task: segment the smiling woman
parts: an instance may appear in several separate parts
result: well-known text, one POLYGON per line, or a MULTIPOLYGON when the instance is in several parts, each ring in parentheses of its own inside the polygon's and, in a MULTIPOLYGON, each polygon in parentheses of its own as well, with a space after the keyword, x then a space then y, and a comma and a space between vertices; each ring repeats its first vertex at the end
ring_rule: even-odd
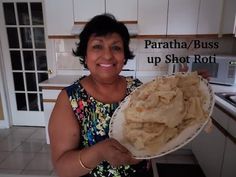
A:
POLYGON ((112 82, 113 79, 116 79, 118 76, 123 67, 125 61, 124 56, 124 51, 122 39, 119 34, 115 33, 110 33, 112 34, 109 34, 104 37, 91 36, 91 37, 88 42, 87 53, 87 55, 85 59, 86 64, 91 73, 91 75, 95 75, 96 79, 100 79, 107 82, 112 82))
POLYGON ((134 57, 129 48, 130 37, 127 29, 123 23, 117 21, 112 15, 103 14, 94 17, 91 21, 86 24, 79 37, 80 41, 74 54, 80 57, 80 62, 90 71, 90 75, 80 78, 73 84, 65 89, 60 93, 50 119, 49 124, 49 133, 53 164, 59 176, 69 177, 88 176, 118 176, 123 177, 127 176, 144 177, 148 176, 150 169, 146 160, 141 161, 133 158, 132 154, 116 140, 108 137, 109 125, 112 115, 122 100, 141 84, 139 80, 128 77, 121 76, 120 73, 127 60, 134 57))

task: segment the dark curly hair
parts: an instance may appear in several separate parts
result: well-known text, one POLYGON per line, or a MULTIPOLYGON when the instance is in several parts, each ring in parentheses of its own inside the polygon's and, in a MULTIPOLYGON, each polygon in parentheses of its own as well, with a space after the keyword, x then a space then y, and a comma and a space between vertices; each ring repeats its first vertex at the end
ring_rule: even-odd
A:
POLYGON ((86 69, 85 59, 87 50, 87 46, 89 38, 93 35, 98 36, 106 36, 107 34, 114 33, 118 33, 121 37, 123 42, 124 50, 125 60, 124 64, 126 64, 128 59, 133 59, 134 57, 133 52, 130 51, 129 46, 130 38, 127 27, 121 22, 118 22, 114 16, 110 14, 102 14, 94 17, 87 23, 82 31, 79 36, 80 42, 76 43, 77 47, 76 50, 72 50, 74 55, 79 57, 80 62, 86 69))

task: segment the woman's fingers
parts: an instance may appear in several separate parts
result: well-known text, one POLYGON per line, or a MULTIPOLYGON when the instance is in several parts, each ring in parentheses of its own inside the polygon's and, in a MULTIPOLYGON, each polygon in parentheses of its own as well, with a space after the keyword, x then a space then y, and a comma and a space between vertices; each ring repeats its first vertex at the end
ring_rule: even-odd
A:
POLYGON ((121 152, 126 153, 130 153, 129 150, 122 145, 116 140, 111 138, 110 141, 111 141, 113 146, 116 148, 121 152))
POLYGON ((180 64, 179 65, 179 72, 187 72, 188 71, 188 67, 186 63, 182 63, 180 64))
POLYGON ((197 71, 200 76, 201 74, 201 76, 209 81, 210 80, 209 76, 210 78, 210 75, 208 71, 206 70, 201 70, 197 71))
POLYGON ((113 139, 108 139, 101 142, 99 144, 99 151, 102 155, 103 158, 101 159, 105 160, 113 166, 116 167, 116 166, 125 165, 129 165, 138 163, 141 160, 134 159, 132 155, 129 150, 119 143, 117 140, 113 139))

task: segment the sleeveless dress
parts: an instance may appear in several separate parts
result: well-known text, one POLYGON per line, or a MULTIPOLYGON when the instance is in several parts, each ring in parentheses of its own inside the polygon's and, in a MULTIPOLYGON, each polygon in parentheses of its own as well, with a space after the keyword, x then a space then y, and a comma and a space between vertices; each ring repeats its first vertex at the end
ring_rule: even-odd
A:
MULTIPOLYGON (((73 111, 79 122, 81 127, 80 148, 88 147, 108 138, 109 126, 110 120, 115 109, 119 106, 119 101, 118 103, 106 104, 99 101, 89 95, 80 83, 80 80, 85 77, 81 77, 80 79, 75 82, 71 85, 65 88, 69 98, 73 111)), ((147 161, 142 161, 138 164, 134 165, 129 165, 117 167, 112 167, 107 161, 103 161, 86 176, 101 177, 123 177, 140 176, 144 177, 147 172, 147 161)), ((130 94, 134 89, 142 84, 138 79, 133 79, 130 77, 126 77, 127 87, 126 92, 126 96, 130 94)))

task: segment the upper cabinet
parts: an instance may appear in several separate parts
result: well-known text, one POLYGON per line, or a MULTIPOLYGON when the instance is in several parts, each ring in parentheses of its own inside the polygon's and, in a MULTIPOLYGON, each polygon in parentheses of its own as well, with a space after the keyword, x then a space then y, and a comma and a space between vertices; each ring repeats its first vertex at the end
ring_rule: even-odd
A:
POLYGON ((73 15, 73 1, 71 0, 47 0, 43 2, 45 3, 45 8, 46 26, 47 32, 48 36, 54 35, 52 36, 63 35, 70 35, 72 26, 74 24, 73 15))
POLYGON ((106 13, 110 13, 114 15, 119 21, 130 22, 137 22, 137 0, 106 0, 106 13))
POLYGON ((74 24, 87 23, 93 16, 104 13, 111 13, 120 21, 127 23, 135 23, 135 31, 138 26, 138 35, 179 35, 224 34, 233 34, 234 23, 236 11, 236 0, 144 0, 76 0, 44 0, 45 8, 47 34, 50 36, 72 36, 72 28, 74 24))
POLYGON ((74 21, 77 22, 86 22, 90 20, 90 19, 96 15, 101 14, 105 12, 105 0, 74 0, 74 21))
POLYGON ((197 30, 197 34, 219 34, 220 32, 221 19, 223 10, 223 0, 201 0, 200 2, 199 15, 198 26, 197 30))
POLYGON ((198 16, 200 0, 169 0, 168 20, 167 33, 169 35, 173 35, 177 34, 179 35, 192 34, 196 34, 197 32, 198 16))
POLYGON ((167 0, 148 0, 142 1, 144 0, 139 0, 138 3, 138 21, 139 35, 166 35, 167 20, 168 2, 167 0))
POLYGON ((235 20, 236 16, 236 0, 224 0, 224 7, 223 11, 222 24, 221 33, 224 34, 232 34, 234 29, 234 25, 236 18, 235 20))
POLYGON ((86 22, 96 15, 104 13, 110 13, 114 15, 119 21, 129 22, 130 21, 134 22, 133 21, 137 22, 137 0, 131 0, 125 1, 127 0, 74 0, 74 18, 75 22, 86 22))

